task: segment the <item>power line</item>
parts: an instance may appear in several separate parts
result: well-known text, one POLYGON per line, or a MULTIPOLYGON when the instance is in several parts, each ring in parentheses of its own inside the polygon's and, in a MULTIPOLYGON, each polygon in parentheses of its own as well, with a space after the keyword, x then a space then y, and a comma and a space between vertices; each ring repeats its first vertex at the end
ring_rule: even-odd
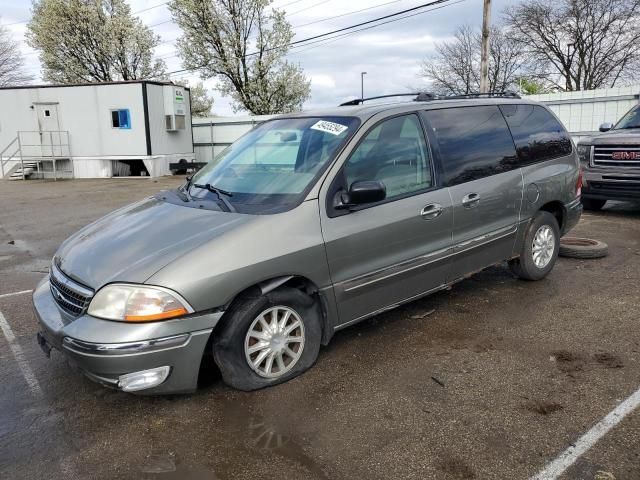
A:
POLYGON ((397 3, 404 0, 393 0, 388 2, 357 10, 338 15, 327 17, 317 20, 303 24, 293 26, 292 28, 299 28, 331 20, 348 16, 370 10, 397 3))
POLYGON ((345 37, 386 24, 410 18, 446 7, 461 3, 468 0, 457 0, 447 4, 438 6, 427 10, 415 13, 399 18, 380 23, 381 24, 366 27, 350 32, 343 33, 339 35, 326 39, 314 41, 300 46, 292 53, 298 53, 316 48, 333 42, 345 37), (310 45, 314 45, 309 48, 305 48, 310 45))
POLYGON ((286 14, 286 18, 297 14, 311 9, 321 5, 327 3, 332 0, 323 0, 321 1, 309 6, 293 12, 289 13, 286 14))
MULTIPOLYGON (((131 12, 132 16, 133 15, 140 13, 160 7, 161 7, 171 2, 167 1, 166 1, 164 2, 154 6, 149 7, 139 10, 131 12)), ((27 19, 25 20, 19 21, 7 24, 0 24, 0 27, 12 26, 15 25, 28 23, 31 19, 27 19)))
MULTIPOLYGON (((350 30, 356 28, 385 20, 432 6, 446 3, 451 0, 435 0, 430 2, 414 7, 356 24, 296 41, 291 42, 286 46, 291 47, 297 45, 304 44, 308 45, 308 42, 322 38, 328 37, 332 35, 350 30)), ((207 64, 196 67, 186 68, 166 73, 168 75, 172 75, 177 73, 181 73, 189 71, 198 70, 209 65, 207 64)), ((257 55, 261 52, 253 52, 245 55, 245 58, 248 57, 257 55)), ((372 26, 369 28, 373 28, 392 22, 384 22, 377 25, 372 26)), ((283 47, 276 47, 263 51, 263 53, 281 48, 283 47)), ((407 16, 396 20, 398 20, 411 17, 407 16)), ((422 14, 427 12, 418 12, 422 14)))

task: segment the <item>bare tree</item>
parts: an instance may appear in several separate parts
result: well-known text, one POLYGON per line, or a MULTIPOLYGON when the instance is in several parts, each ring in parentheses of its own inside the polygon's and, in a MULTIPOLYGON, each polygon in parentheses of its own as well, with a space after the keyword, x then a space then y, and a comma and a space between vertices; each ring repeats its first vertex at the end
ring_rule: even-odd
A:
POLYGON ((233 97, 235 110, 246 110, 254 114, 284 113, 301 109, 303 102, 310 96, 310 83, 299 66, 291 64, 284 59, 294 34, 282 10, 267 10, 273 0, 173 0, 169 7, 176 22, 184 32, 179 43, 179 51, 185 68, 198 70, 202 78, 217 78, 220 82, 220 92, 233 97))
POLYGON ((640 0, 529 0, 505 10, 504 15, 514 37, 536 63, 538 72, 548 73, 547 81, 558 88, 569 90, 584 90, 612 86, 621 81, 628 81, 637 77, 640 64, 640 0))
POLYGON ((27 40, 29 45, 38 50, 43 67, 43 76, 46 80, 58 83, 97 82, 157 78, 164 73, 164 62, 153 59, 153 49, 159 42, 159 38, 152 30, 131 14, 130 6, 123 0, 35 0, 33 4, 33 17, 28 25, 27 40))
POLYGON ((4 27, 0 26, 0 86, 14 86, 30 82, 33 78, 24 71, 24 60, 21 54, 18 42, 11 38, 9 31, 4 27))
MULTIPOLYGON (((431 81, 433 90, 437 93, 446 94, 467 94, 479 91, 480 81, 480 58, 481 32, 475 30, 469 26, 462 26, 456 30, 453 40, 436 44, 436 54, 432 57, 425 60, 422 65, 421 75, 431 81)), ((489 91, 505 91, 513 88, 519 75, 526 70, 526 61, 523 54, 523 48, 511 38, 502 29, 494 28, 491 33, 489 64, 489 91)))

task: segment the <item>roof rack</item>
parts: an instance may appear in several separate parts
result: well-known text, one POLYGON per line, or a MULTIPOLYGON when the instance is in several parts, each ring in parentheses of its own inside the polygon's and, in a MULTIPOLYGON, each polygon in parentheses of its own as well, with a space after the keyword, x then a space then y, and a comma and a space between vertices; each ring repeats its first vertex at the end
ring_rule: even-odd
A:
POLYGON ((494 97, 499 98, 521 98, 517 93, 508 91, 505 92, 471 93, 467 94, 443 96, 427 92, 399 93, 350 100, 339 105, 340 106, 355 106, 363 104, 366 101, 388 98, 406 96, 413 96, 415 101, 449 100, 479 98, 490 98, 494 97))

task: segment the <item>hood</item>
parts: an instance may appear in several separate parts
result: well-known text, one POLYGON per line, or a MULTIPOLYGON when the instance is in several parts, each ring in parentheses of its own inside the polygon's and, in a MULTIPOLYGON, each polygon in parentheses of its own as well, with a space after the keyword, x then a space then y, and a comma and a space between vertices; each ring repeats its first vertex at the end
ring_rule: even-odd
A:
POLYGON ((578 143, 581 145, 605 145, 609 144, 630 145, 640 145, 640 128, 636 128, 632 129, 628 129, 612 130, 591 136, 582 138, 578 143))
POLYGON ((96 290, 107 283, 116 282, 144 283, 154 273, 194 248, 252 219, 252 215, 247 215, 187 207, 174 204, 152 197, 114 212, 82 229, 64 242, 55 255, 60 269, 71 278, 96 290))

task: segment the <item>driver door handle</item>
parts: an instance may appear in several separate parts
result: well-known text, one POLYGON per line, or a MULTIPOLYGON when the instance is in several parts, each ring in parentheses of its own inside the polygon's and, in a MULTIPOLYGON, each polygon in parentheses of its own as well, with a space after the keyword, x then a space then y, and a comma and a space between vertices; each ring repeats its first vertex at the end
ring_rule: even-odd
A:
POLYGON ((462 205, 467 208, 472 208, 478 205, 480 201, 480 195, 476 193, 472 193, 465 195, 462 200, 462 205))
POLYGON ((428 220, 436 218, 442 214, 443 210, 443 206, 437 203, 427 204, 421 211, 420 214, 423 219, 428 220))

